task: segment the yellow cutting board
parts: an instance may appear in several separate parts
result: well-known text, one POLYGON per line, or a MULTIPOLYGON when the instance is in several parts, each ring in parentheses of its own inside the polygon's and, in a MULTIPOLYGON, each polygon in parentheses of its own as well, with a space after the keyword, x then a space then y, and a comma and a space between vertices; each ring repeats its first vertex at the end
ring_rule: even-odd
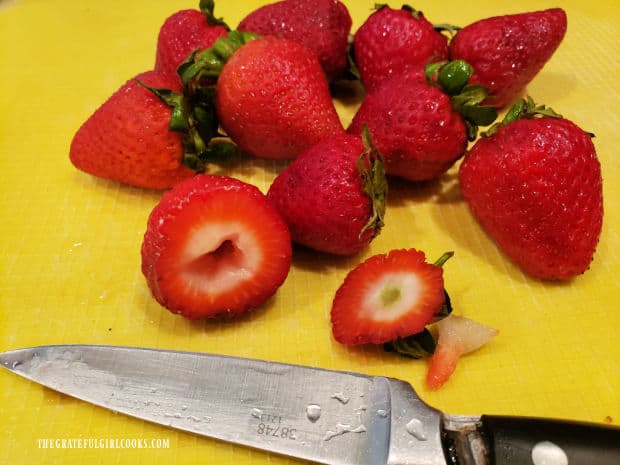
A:
MULTIPOLYGON (((231 322, 189 322, 166 311, 152 299, 141 274, 139 250, 148 214, 162 193, 123 186, 78 172, 69 162, 68 149, 73 134, 90 113, 127 79, 153 66, 157 32, 166 17, 179 9, 196 8, 199 1, 110 0, 103 2, 68 0, 0 0, 0 234, 0 351, 41 344, 83 343, 129 345, 212 352, 399 377, 412 383, 427 402, 450 413, 486 413, 548 416, 620 424, 620 314, 618 309, 620 264, 620 164, 618 158, 620 115, 620 13, 617 1, 563 1, 570 22, 564 42, 527 91, 593 133, 604 176, 605 218, 600 243, 590 271, 566 284, 547 284, 527 277, 502 254, 471 217, 456 185, 456 166, 437 183, 422 186, 397 182, 392 188, 384 231, 362 255, 346 258, 332 258, 296 250, 291 274, 276 296, 258 311, 231 322), (333 294, 348 271, 368 256, 401 247, 416 247, 433 260, 449 249, 456 254, 445 266, 445 278, 456 312, 499 329, 499 335, 483 349, 462 359, 453 377, 440 391, 428 392, 423 383, 426 361, 413 361, 384 353, 380 348, 346 348, 332 340, 328 318, 333 294)), ((110 412, 60 395, 3 370, 0 374, 0 464, 52 463, 57 464, 283 464, 297 461, 175 431, 110 412), (68 448, 80 438, 87 447, 68 448), (163 448, 137 448, 139 443, 163 448)), ((486 16, 555 7, 558 2, 529 0, 516 3, 481 0, 460 3, 421 0, 416 5, 431 21, 464 25, 486 16)), ((257 160, 244 160, 220 171, 250 181, 265 192, 281 165, 257 160)), ((233 26, 261 1, 219 1, 215 11, 233 26)), ((370 12, 373 2, 346 0, 357 29, 370 12)), ((336 102, 345 125, 351 119, 358 101, 351 97, 336 102)))

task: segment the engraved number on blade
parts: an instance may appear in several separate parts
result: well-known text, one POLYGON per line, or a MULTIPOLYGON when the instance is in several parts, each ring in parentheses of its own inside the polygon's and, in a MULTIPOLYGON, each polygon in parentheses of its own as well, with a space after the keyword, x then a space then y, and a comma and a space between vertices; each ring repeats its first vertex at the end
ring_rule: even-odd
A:
POLYGON ((297 429, 279 425, 273 426, 263 423, 259 423, 257 429, 257 433, 260 435, 270 436, 283 439, 296 440, 296 435, 297 429))
POLYGON ((258 419, 259 422, 256 426, 256 434, 260 436, 292 440, 296 440, 297 429, 283 424, 283 416, 266 413, 259 409, 253 409, 251 413, 251 417, 258 419))

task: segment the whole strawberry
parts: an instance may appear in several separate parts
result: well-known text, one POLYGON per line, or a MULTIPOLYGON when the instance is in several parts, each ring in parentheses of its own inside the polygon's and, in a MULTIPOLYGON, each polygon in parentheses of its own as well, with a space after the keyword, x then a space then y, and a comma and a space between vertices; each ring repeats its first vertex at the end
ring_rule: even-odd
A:
POLYGON ((304 152, 277 176, 266 195, 289 225, 292 241, 319 251, 341 255, 353 254, 366 247, 379 232, 383 224, 387 186, 380 157, 366 132, 364 138, 343 134, 321 141, 304 152))
POLYGON ((567 27, 567 20, 565 12, 560 7, 547 10, 500 16, 483 19, 467 26, 458 31, 450 43, 450 59, 463 59, 473 66, 476 71, 471 81, 486 86, 490 92, 490 97, 487 103, 498 107, 502 107, 514 102, 552 56, 562 41, 567 27))
POLYGON ((301 0, 283 0, 263 6, 252 12, 241 21, 236 29, 240 31, 254 32, 260 35, 276 35, 300 42, 312 50, 317 56, 327 76, 330 81, 342 75, 347 63, 348 38, 352 23, 347 7, 341 2, 337 0, 316 0, 312 2, 301 0))
POLYGON ((211 47, 217 39, 227 35, 228 27, 220 20, 215 18, 213 14, 213 0, 200 0, 200 11, 193 9, 180 10, 173 14, 165 20, 158 34, 155 65, 154 70, 169 77, 178 79, 177 68, 188 56, 191 52, 197 49, 201 50, 211 47))
POLYGON ((378 10, 371 14, 355 33, 353 44, 354 58, 361 80, 367 91, 374 91, 381 82, 395 74, 399 74, 410 69, 421 71, 429 63, 448 59, 448 41, 446 37, 436 30, 432 24, 424 17, 423 13, 405 5, 400 9, 394 9, 384 5, 378 5, 378 10))
POLYGON ((495 119, 496 113, 493 109, 477 105, 486 95, 485 91, 478 87, 467 86, 467 82, 473 70, 467 63, 455 61, 438 67, 438 80, 428 82, 418 71, 410 70, 387 79, 377 89, 366 96, 348 128, 349 133, 360 134, 364 126, 368 126, 378 149, 384 157, 386 174, 414 181, 427 181, 438 177, 450 168, 465 152, 469 139, 475 139, 477 124, 490 124, 495 119))
POLYGON ((601 232, 603 216, 603 203, 601 169, 591 137, 571 121, 559 117, 543 107, 537 107, 531 100, 518 102, 493 134, 476 142, 461 164, 459 175, 463 195, 475 217, 491 237, 508 256, 526 272, 535 277, 547 280, 568 280, 586 271, 591 263, 601 232))
POLYGON ((326 78, 315 54, 306 46, 288 39, 271 36, 266 36, 245 43, 232 54, 219 73, 215 93, 215 103, 220 124, 233 141, 245 152, 258 157, 276 159, 292 159, 320 140, 345 132, 332 101, 326 78))
POLYGON ((75 134, 70 147, 70 160, 79 169, 99 177, 110 179, 138 187, 157 189, 168 189, 183 179, 193 175, 195 171, 183 165, 184 154, 183 137, 181 133, 169 130, 172 109, 144 86, 164 87, 179 91, 180 82, 178 78, 170 78, 153 71, 149 71, 138 75, 124 84, 87 119, 75 134))
POLYGON ((229 177, 202 174, 183 181, 164 194, 150 214, 141 249, 142 271, 154 298, 170 311, 190 319, 237 316, 260 306, 277 291, 286 278, 290 269, 292 248, 290 237, 286 224, 262 193, 254 186, 229 177))

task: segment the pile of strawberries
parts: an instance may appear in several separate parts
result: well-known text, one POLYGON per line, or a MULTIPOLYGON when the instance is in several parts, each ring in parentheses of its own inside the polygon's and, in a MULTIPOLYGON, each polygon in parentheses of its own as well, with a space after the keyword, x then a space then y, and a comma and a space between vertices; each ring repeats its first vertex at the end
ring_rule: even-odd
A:
MULTIPOLYGON (((589 132, 521 94, 562 42, 568 24, 565 12, 559 8, 482 19, 465 27, 433 26, 421 12, 407 6, 397 9, 379 4, 354 34, 348 8, 339 0, 282 0, 250 12, 234 30, 213 15, 213 1, 201 0, 199 10, 182 10, 167 18, 160 29, 154 68, 130 79, 83 123, 71 143, 70 159, 79 170, 142 188, 167 190, 149 218, 142 248, 142 269, 154 298, 169 310, 189 318, 237 316, 261 305, 282 285, 290 270, 293 243, 328 254, 351 255, 363 250, 382 230, 389 182, 393 176, 413 182, 437 179, 463 157, 459 170, 460 187, 471 212, 506 255, 534 278, 565 281, 587 271, 598 242, 603 218, 601 170, 589 132), (208 174, 210 165, 233 154, 292 161, 277 176, 265 195, 254 186, 228 176, 208 174), (349 127, 344 128, 332 101, 331 85, 342 79, 358 79, 366 92, 349 127), (504 118, 498 121, 498 112, 506 109, 504 118)), ((490 328, 452 314, 441 268, 450 253, 430 264, 420 250, 405 249, 373 256, 351 271, 335 295, 331 316, 334 338, 345 344, 374 343, 416 357, 432 355, 427 382, 438 388, 450 375, 460 355, 481 346, 496 333, 490 328), (437 336, 426 328, 436 322, 437 336)))

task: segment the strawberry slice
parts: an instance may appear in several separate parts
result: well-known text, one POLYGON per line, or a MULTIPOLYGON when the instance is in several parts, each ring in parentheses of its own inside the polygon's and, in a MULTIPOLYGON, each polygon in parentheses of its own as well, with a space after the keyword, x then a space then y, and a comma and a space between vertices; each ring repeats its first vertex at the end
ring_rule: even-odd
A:
POLYGON ((461 356, 476 350, 483 346, 497 334, 497 330, 467 318, 452 314, 436 323, 438 334, 437 345, 430 361, 426 379, 427 386, 431 389, 439 389, 450 377, 455 370, 461 356))
POLYGON ((290 269, 292 248, 289 230, 281 217, 256 187, 227 176, 199 175, 182 182, 166 193, 150 214, 142 247, 142 272, 155 299, 166 308, 189 319, 236 316, 259 306, 272 296, 284 281, 290 269))
POLYGON ((331 312, 332 332, 338 342, 349 345, 369 343, 380 344, 420 332, 433 320, 433 316, 441 310, 445 298, 442 267, 425 262, 425 253, 412 249, 407 250, 399 249, 383 254, 372 256, 352 270, 347 276, 335 295, 331 312))

